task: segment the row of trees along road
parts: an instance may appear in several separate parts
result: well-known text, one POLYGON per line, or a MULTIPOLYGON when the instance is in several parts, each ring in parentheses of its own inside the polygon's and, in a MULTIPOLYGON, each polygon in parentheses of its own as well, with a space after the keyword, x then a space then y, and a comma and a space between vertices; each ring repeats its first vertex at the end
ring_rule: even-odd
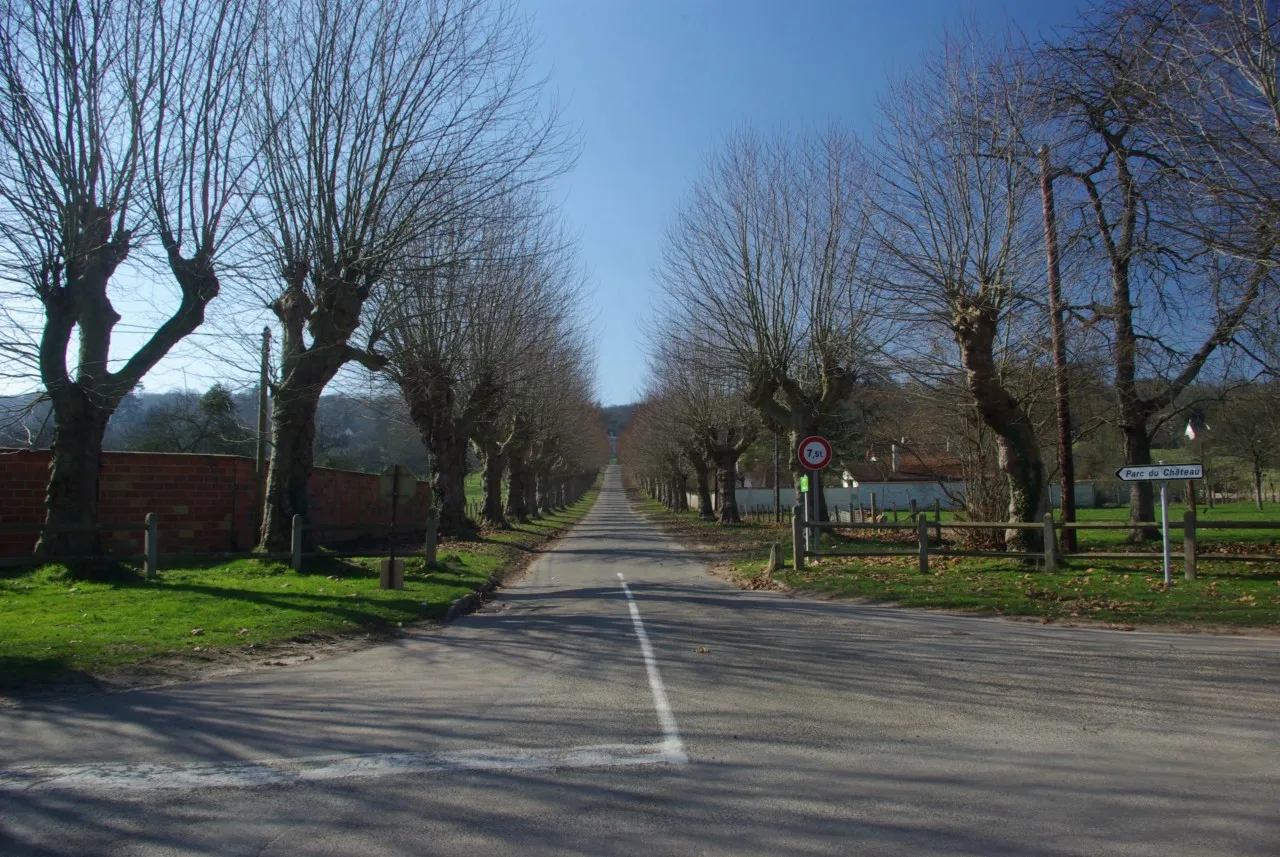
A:
MULTIPOLYGON (((549 483, 537 505, 552 503, 553 485, 589 465, 569 454, 589 405, 588 355, 571 305, 577 294, 571 246, 558 236, 540 191, 571 162, 572 152, 542 83, 529 77, 531 35, 515 10, 500 0, 249 0, 10 0, 0 23, 0 247, 4 259, 4 354, 37 381, 52 407, 54 434, 46 532, 36 549, 51 558, 94 553, 102 437, 114 410, 156 364, 201 325, 216 298, 229 314, 266 305, 279 323, 281 344, 271 397, 271 450, 261 542, 272 550, 288 545, 291 516, 306 513, 318 398, 340 369, 353 363, 395 379, 434 458, 449 533, 463 530, 457 474, 469 440, 508 450, 526 486, 530 470, 549 483), (142 282, 177 293, 172 310, 131 355, 112 353, 112 334, 121 316, 111 300, 142 282), (494 347, 464 355, 444 341, 481 332, 494 347), (417 367, 411 348, 438 345, 437 365, 417 367), (566 378, 552 398, 535 392, 555 372, 566 378), (420 371, 437 375, 418 385, 420 371)), ((534 510, 528 494, 511 508, 517 518, 534 510)))
MULTIPOLYGON (((712 388, 722 400, 750 406, 732 419, 739 437, 763 427, 788 439, 787 461, 797 481, 796 441, 808 434, 827 434, 845 460, 860 461, 873 443, 915 431, 902 421, 923 399, 975 428, 964 436, 982 449, 960 456, 990 469, 1010 523, 1038 520, 1047 510, 1054 462, 1064 489, 1064 518, 1074 520, 1072 447, 1092 430, 1115 429, 1128 464, 1150 464, 1156 431, 1202 405, 1203 391, 1247 388, 1277 368, 1275 262, 1280 193, 1280 36, 1266 0, 1122 0, 1105 4, 1074 26, 1038 43, 994 42, 972 26, 947 36, 920 66, 885 87, 878 131, 866 141, 838 128, 802 135, 734 133, 715 151, 674 219, 658 274, 666 295, 653 328, 651 392, 627 446, 644 454, 627 465, 654 485, 699 475, 712 453, 705 444, 689 456, 683 447, 707 432, 690 422, 691 390, 712 388), (1104 387, 1110 406, 1072 415, 1071 381, 1082 374, 1104 387)), ((1131 521, 1154 520, 1151 484, 1132 484, 1131 521)), ((1008 530, 1001 540, 1037 549, 1040 531, 1008 530)))

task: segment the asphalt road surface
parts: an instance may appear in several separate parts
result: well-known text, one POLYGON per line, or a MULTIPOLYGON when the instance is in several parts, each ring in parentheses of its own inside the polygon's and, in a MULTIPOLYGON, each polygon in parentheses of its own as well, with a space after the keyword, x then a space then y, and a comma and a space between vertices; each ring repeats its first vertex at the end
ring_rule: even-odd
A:
POLYGON ((735 591, 630 510, 614 469, 593 512, 490 610, 362 652, 277 670, 154 689, 31 703, 0 712, 0 855, 817 855, 1278 855, 1280 846, 1280 640, 1080 630, 735 591))

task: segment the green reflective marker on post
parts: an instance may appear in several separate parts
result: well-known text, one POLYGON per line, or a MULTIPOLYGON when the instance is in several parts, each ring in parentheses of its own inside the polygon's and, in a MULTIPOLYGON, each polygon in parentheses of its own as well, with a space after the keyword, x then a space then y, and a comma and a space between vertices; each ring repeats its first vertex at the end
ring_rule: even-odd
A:
POLYGON ((809 492, 809 475, 802 475, 800 478, 800 488, 801 492, 809 492))

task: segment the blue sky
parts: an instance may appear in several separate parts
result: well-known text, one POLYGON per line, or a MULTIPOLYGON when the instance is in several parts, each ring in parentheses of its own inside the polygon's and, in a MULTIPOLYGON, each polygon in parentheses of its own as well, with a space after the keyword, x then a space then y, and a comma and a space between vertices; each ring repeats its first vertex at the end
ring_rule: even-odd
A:
POLYGON ((1067 0, 901 0, 882 2, 823 0, 523 0, 541 41, 538 57, 562 103, 568 123, 580 133, 582 148, 577 167, 559 187, 566 226, 580 238, 584 263, 590 278, 599 337, 598 392, 604 405, 632 401, 639 396, 645 371, 643 338, 639 325, 656 296, 652 271, 660 256, 664 229, 709 151, 727 133, 749 122, 765 130, 805 128, 835 122, 863 133, 875 127, 878 95, 888 75, 910 69, 939 39, 944 29, 972 15, 987 28, 1014 25, 1031 35, 1074 20, 1078 4, 1067 0))
MULTIPOLYGON (((566 227, 579 238, 598 343, 598 396, 605 405, 638 399, 646 372, 641 324, 656 299, 653 270, 660 257, 664 230, 711 149, 730 132, 750 122, 763 130, 796 129, 836 123, 866 134, 875 126, 878 96, 889 74, 909 70, 938 43, 944 29, 972 16, 990 30, 1012 25, 1032 35, 1076 19, 1077 0, 664 0, 514 0, 529 18, 538 39, 537 72, 545 75, 582 147, 576 167, 556 187, 566 227)), ((147 391, 181 388, 204 390, 217 380, 244 389, 255 383, 257 329, 270 319, 250 306, 240 315, 226 300, 211 309, 210 323, 173 351, 142 382, 147 391), (254 330, 246 347, 220 330, 254 330)), ((112 358, 125 359, 173 306, 172 286, 166 276, 117 282, 114 294, 125 319, 116 332, 112 358)), ((361 372, 344 372, 330 390, 368 383, 361 372)), ((18 392, 20 387, 0 382, 0 392, 18 392)))

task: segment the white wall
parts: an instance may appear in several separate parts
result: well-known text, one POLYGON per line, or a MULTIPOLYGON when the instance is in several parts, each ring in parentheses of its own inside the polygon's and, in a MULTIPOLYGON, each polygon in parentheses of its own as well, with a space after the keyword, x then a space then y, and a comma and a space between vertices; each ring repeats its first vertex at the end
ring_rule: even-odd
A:
MULTIPOLYGON (((907 482, 863 483, 855 488, 826 486, 824 492, 828 507, 847 509, 855 505, 870 509, 874 492, 876 509, 883 511, 893 510, 895 503, 900 512, 908 512, 913 498, 919 508, 932 508, 936 499, 944 510, 952 510, 957 506, 952 498, 963 498, 965 483, 907 482)), ((736 493, 740 510, 773 509, 773 488, 739 488, 736 493)), ((1078 508, 1089 508, 1096 505, 1097 494, 1095 486, 1091 481, 1076 484, 1076 503, 1078 508)), ((781 488, 779 492, 782 509, 789 511, 794 504, 794 488, 781 488)), ((1060 490, 1056 484, 1050 486, 1051 501, 1056 508, 1060 503, 1060 490)), ((697 510, 697 494, 689 493, 688 500, 690 508, 697 510)))

